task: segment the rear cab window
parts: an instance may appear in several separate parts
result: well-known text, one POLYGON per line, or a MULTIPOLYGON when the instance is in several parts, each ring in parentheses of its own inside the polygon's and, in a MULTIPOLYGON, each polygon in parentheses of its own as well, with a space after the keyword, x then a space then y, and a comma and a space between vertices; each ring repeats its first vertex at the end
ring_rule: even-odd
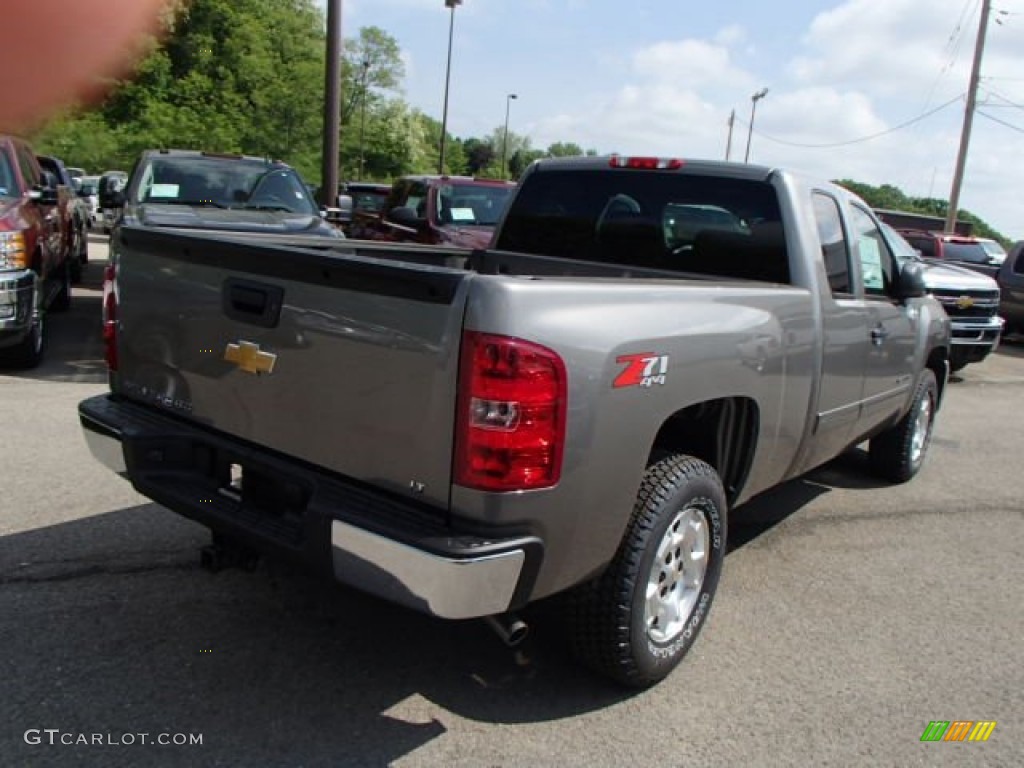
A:
POLYGON ((601 262, 674 271, 682 273, 782 283, 790 282, 789 262, 777 193, 769 181, 687 173, 606 169, 590 171, 583 182, 578 171, 545 170, 534 173, 515 196, 500 231, 496 248, 585 261, 601 262))

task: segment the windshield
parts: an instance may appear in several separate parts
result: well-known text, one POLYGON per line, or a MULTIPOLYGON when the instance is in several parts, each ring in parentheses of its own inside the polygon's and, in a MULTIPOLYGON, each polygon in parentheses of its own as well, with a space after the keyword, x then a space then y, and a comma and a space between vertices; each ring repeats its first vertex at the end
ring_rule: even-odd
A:
POLYGON ((992 261, 991 257, 981 243, 963 243, 952 241, 947 241, 943 247, 943 255, 946 259, 978 264, 988 264, 992 261))
POLYGON ((435 224, 442 225, 449 224, 459 226, 494 226, 504 211, 512 194, 513 186, 451 183, 438 187, 438 204, 435 224))
POLYGON ((81 187, 79 193, 83 196, 98 195, 98 187, 99 177, 91 176, 81 177, 81 187))
POLYGON ((989 254, 992 260, 992 263, 1002 264, 1006 259, 1007 253, 1001 244, 998 242, 990 240, 981 241, 982 245, 989 254))
POLYGON ((0 151, 0 196, 15 196, 17 187, 16 178, 7 153, 4 151, 0 151))
POLYGON ((215 157, 194 155, 152 157, 139 173, 137 185, 130 195, 135 203, 204 206, 235 209, 265 210, 318 215, 318 209, 310 198, 307 188, 295 171, 289 167, 258 160, 229 157, 215 157))

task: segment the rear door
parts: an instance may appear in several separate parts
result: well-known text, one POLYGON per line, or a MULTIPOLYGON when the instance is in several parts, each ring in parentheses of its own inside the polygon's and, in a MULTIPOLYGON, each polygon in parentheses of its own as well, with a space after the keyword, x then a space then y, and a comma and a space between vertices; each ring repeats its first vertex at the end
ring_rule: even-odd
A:
POLYGON ((447 507, 450 479, 458 353, 466 296, 472 275, 463 271, 232 239, 202 238, 125 226, 116 242, 120 323, 118 392, 185 419, 353 478, 447 507))

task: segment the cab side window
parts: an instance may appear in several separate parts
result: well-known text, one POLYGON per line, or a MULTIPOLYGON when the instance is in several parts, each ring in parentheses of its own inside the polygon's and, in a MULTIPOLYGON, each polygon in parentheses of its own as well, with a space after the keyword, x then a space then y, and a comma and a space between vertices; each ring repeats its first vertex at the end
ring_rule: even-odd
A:
POLYGON ((856 241, 859 258, 860 272, 866 295, 870 297, 889 297, 892 288, 895 272, 894 259, 877 224, 871 216, 860 206, 853 204, 851 208, 851 224, 856 241))
POLYGON ((852 296, 852 288, 850 276, 849 250, 837 201, 829 195, 817 191, 813 195, 813 207, 825 269, 833 297, 852 296))
POLYGON ((37 186, 41 182, 41 178, 38 166, 33 155, 22 147, 18 147, 17 152, 17 156, 23 178, 25 183, 29 188, 37 186))
POLYGON ((1024 275, 1024 249, 1021 249, 1012 268, 1015 273, 1024 275))

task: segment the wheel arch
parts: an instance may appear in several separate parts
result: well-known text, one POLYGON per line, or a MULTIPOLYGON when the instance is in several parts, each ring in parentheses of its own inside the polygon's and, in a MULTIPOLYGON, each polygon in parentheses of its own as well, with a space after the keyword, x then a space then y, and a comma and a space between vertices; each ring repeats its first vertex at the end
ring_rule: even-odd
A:
POLYGON ((650 451, 649 462, 664 453, 686 454, 704 461, 716 470, 722 482, 730 505, 738 498, 747 480, 752 465, 760 424, 760 414, 756 401, 747 397, 724 397, 693 404, 677 411, 665 420, 659 429, 650 451))

